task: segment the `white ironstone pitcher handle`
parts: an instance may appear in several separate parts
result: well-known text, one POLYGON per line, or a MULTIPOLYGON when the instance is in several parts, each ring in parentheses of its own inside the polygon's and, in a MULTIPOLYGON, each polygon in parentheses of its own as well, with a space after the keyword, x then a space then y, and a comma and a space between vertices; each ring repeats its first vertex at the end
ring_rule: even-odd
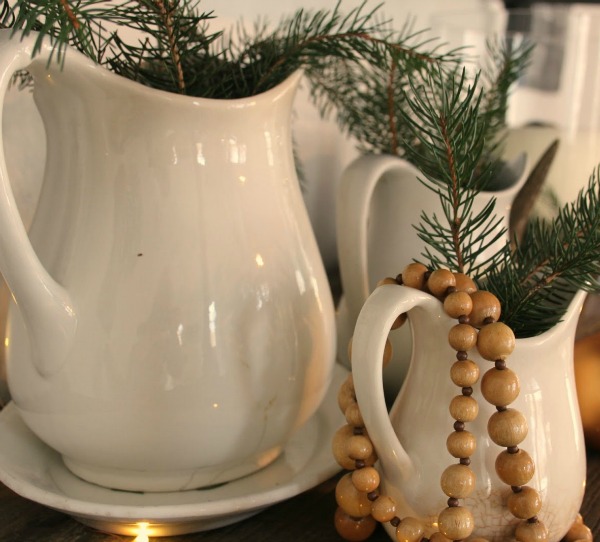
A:
MULTIPOLYGON (((17 303, 30 335, 36 369, 44 376, 50 376, 60 369, 64 361, 76 328, 76 315, 68 293, 48 272, 40 261, 29 240, 27 232, 17 208, 7 171, 2 134, 0 132, 0 270, 17 303)), ((32 61, 36 35, 32 35, 20 40, 18 36, 11 37, 11 29, 0 30, 0 105, 4 101, 9 84, 15 72, 29 68, 35 63, 45 65, 50 57, 52 46, 46 43, 32 61)), ((0 126, 2 126, 2 107, 0 106, 0 126)))
POLYGON ((418 170, 408 162, 392 155, 364 155, 352 162, 343 173, 340 184, 336 216, 336 227, 338 239, 338 254, 342 288, 348 310, 350 322, 355 322, 362 306, 370 292, 368 272, 368 222, 371 199, 377 184, 384 175, 393 172, 400 182, 408 176, 413 183, 419 174, 418 170))
POLYGON ((352 347, 352 371, 357 400, 369 435, 374 445, 381 463, 386 471, 386 477, 407 480, 413 473, 413 463, 398 438, 390 421, 385 401, 382 377, 383 353, 390 328, 397 317, 415 308, 419 308, 434 313, 438 308, 439 302, 430 295, 415 289, 393 285, 385 285, 377 288, 366 301, 359 315, 354 333, 352 347))

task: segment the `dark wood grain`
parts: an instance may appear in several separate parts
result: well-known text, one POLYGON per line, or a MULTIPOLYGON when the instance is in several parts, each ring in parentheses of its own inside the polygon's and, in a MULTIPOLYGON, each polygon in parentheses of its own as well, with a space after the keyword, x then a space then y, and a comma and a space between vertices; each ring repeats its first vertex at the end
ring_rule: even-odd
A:
MULTIPOLYGON (((332 519, 335 508, 334 492, 336 479, 334 478, 294 498, 275 505, 251 518, 232 525, 211 531, 183 536, 160 538, 161 542, 234 542, 249 541, 272 542, 340 542, 333 526, 332 519)), ((130 537, 102 533, 85 526, 65 515, 22 498, 0 484, 0 542, 103 542, 132 541, 130 537)), ((588 483, 582 510, 586 523, 593 531, 596 539, 600 541, 600 453, 592 452, 588 459, 588 483)), ((389 542, 390 538, 379 528, 371 538, 371 542, 389 542)))

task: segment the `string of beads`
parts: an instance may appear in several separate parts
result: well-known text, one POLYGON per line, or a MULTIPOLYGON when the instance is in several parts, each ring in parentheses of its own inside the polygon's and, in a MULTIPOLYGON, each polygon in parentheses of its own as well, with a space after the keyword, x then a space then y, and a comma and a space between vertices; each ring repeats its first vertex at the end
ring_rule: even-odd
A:
MULTIPOLYGON (((451 380, 460 390, 449 405, 450 414, 455 421, 447 440, 447 450, 458 462, 447 467, 441 475, 440 487, 448 497, 447 506, 438 515, 438 532, 425 537, 425 525, 418 518, 410 517, 399 518, 393 498, 379 493, 380 476, 374 465, 377 460, 376 452, 365 428, 354 390, 353 379, 351 373, 338 391, 338 404, 348 423, 336 432, 331 446, 335 459, 348 472, 339 479, 336 489, 337 508, 334 519, 336 530, 346 540, 359 542, 368 539, 379 523, 389 523, 395 528, 397 542, 447 542, 451 541, 488 542, 484 537, 469 538, 476 527, 470 509, 460 504, 475 488, 475 475, 469 466, 476 447, 476 437, 467 430, 467 424, 476 419, 480 408, 473 394, 473 385, 480 380, 480 367, 469 358, 469 350, 477 349, 481 357, 495 364, 481 378, 481 392, 486 401, 495 406, 496 411, 488 420, 488 435, 493 442, 505 449, 498 454, 495 464, 497 476, 513 490, 506 503, 511 514, 522 521, 518 523, 514 534, 516 542, 548 542, 548 530, 538 516, 543 503, 538 491, 527 484, 533 477, 535 468, 531 455, 519 447, 527 435, 527 421, 521 412, 508 406, 520 395, 519 377, 507 366, 507 359, 515 348, 515 338, 511 328, 499 321, 501 305, 494 295, 478 288, 468 276, 443 269, 431 271, 421 264, 413 263, 408 265, 397 278, 385 278, 378 284, 398 284, 427 291, 442 301, 446 313, 458 322, 449 331, 448 342, 457 354, 450 371, 451 380)), ((592 534, 579 515, 565 536, 564 542, 592 542, 592 534)), ((393 356, 389 337, 385 344, 383 366, 387 365, 393 356)), ((390 330, 398 329, 406 320, 406 315, 399 315, 390 330)), ((348 353, 351 359, 351 341, 348 353)))

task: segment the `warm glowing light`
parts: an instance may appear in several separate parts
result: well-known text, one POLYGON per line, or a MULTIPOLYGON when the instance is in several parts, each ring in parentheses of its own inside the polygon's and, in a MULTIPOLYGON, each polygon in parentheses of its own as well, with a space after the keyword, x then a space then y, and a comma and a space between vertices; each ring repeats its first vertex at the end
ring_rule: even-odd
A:
POLYGON ((137 535, 133 542, 149 542, 148 530, 149 524, 148 522, 137 522, 137 535))
POLYGON ((263 267, 264 265, 264 261, 261 255, 259 254, 257 254, 255 260, 257 264, 259 267, 263 267))
POLYGON ((212 403, 214 404, 212 405, 214 409, 215 407, 215 409, 219 407, 219 404, 217 403, 212 403))
POLYGON ((5 337, 4 343, 6 348, 7 346, 8 348, 10 341, 9 337, 5 337))
POLYGON ((239 181, 243 184, 245 184, 246 180, 246 176, 242 175, 239 176, 239 181))

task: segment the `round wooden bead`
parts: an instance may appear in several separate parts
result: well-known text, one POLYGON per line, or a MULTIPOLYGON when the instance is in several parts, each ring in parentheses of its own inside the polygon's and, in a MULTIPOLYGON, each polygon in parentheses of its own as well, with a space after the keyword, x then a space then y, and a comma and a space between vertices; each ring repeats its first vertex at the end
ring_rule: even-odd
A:
POLYGON ((352 435, 346 442, 346 448, 347 454, 351 459, 358 460, 367 460, 373 453, 373 445, 370 439, 364 435, 352 435))
POLYGON ((504 447, 511 447, 519 445, 525 438, 528 432, 528 425, 526 420, 522 413, 515 409, 510 408, 503 411, 496 412, 489 418, 487 426, 488 433, 492 441, 498 445, 504 447))
POLYGON ((455 420, 463 422, 470 422, 476 419, 479 411, 479 407, 477 402, 473 397, 461 395, 458 395, 453 398, 450 403, 449 410, 451 415, 455 420))
POLYGON ((450 329, 448 339, 450 346, 457 351, 468 351, 474 347, 477 343, 477 338, 478 332, 474 327, 468 324, 457 324, 450 329))
POLYGON ((457 291, 461 292, 472 293, 477 291, 477 286, 473 280, 465 274, 461 273, 454 273, 455 281, 455 287, 457 291))
POLYGON ((496 296, 489 292, 484 290, 479 290, 470 294, 473 304, 472 310, 469 316, 469 320, 472 325, 478 328, 480 328, 485 325, 484 321, 490 319, 495 322, 499 319, 501 312, 501 306, 499 301, 496 296))
POLYGON ((377 526, 377 522, 371 516, 367 516, 359 518, 354 518, 349 515, 339 506, 334 515, 334 522, 335 528, 339 535, 346 540, 352 542, 361 542, 368 539, 372 534, 377 526))
POLYGON ((413 517, 405 517, 397 527, 396 530, 396 540, 399 542, 420 542, 424 534, 424 526, 421 521, 413 517))
MULTIPOLYGON (((348 442, 354 436, 354 427, 350 425, 345 425, 336 431, 332 440, 332 454, 338 464, 345 470, 354 470, 356 467, 356 460, 352 458, 348 455, 348 442)), ((373 450, 370 456, 364 460, 365 466, 372 466, 377 460, 376 452, 373 450)))
POLYGON ((395 320, 391 327, 391 330, 395 330, 401 327, 407 320, 407 314, 405 313, 401 313, 395 320))
POLYGON ((354 427, 364 427, 364 421, 357 402, 353 402, 347 407, 344 413, 346 420, 348 424, 354 427))
POLYGON ((347 449, 347 442, 354 434, 354 428, 350 425, 345 425, 336 431, 332 440, 332 453, 337 463, 345 470, 353 470, 355 467, 355 461, 348 456, 347 449))
POLYGON ((432 294, 437 297, 444 297, 449 287, 455 287, 456 281, 453 273, 446 269, 437 269, 431 273, 427 281, 427 287, 432 294))
POLYGON ((467 360, 463 361, 456 361, 452 366, 450 372, 451 380, 456 386, 463 387, 469 387, 474 385, 478 381, 480 372, 478 365, 471 360, 467 360))
POLYGON ((352 472, 351 477, 353 483, 357 490, 362 492, 369 493, 377 489, 380 483, 380 476, 377 470, 373 467, 363 467, 365 468, 358 469, 352 472))
POLYGON ((522 519, 528 519, 537 515, 541 509, 542 505, 542 500, 537 490, 528 486, 523 486, 519 492, 510 494, 507 500, 507 506, 511 514, 517 518, 522 519))
POLYGON ((335 495, 337 504, 349 515, 356 518, 364 517, 370 515, 372 506, 371 502, 368 498, 366 493, 357 490, 352 481, 352 473, 347 473, 340 478, 336 486, 335 495))
POLYGON ((582 540, 591 542, 593 539, 592 531, 588 527, 582 523, 575 522, 570 528, 566 535, 565 534, 564 542, 576 542, 582 540))
POLYGON ((425 275, 428 270, 423 264, 417 263, 411 263, 406 266, 402 272, 401 276, 402 278, 402 284, 408 287, 415 288, 420 290, 424 288, 425 282, 425 275))
POLYGON ((352 374, 349 374, 345 380, 340 387, 337 398, 339 407, 342 413, 346 413, 345 412, 349 405, 356 402, 355 390, 354 387, 352 374))
POLYGON ((391 360, 393 355, 393 349, 392 344, 389 338, 386 341, 384 349, 383 358, 383 367, 387 366, 391 360))
POLYGON ((518 396, 520 391, 520 386, 518 376, 511 370, 507 368, 502 370, 492 368, 485 373, 481 381, 481 392, 485 399, 494 406, 507 406, 513 402, 518 396))
POLYGON ((395 278, 390 277, 386 277, 382 279, 381 279, 377 282, 376 287, 377 288, 384 285, 398 285, 398 284, 395 278))
POLYGON ((429 538, 430 542, 452 542, 452 541, 439 532, 437 532, 432 534, 429 538))
POLYGON ((477 341, 477 348, 480 354, 484 359, 492 361, 501 360, 505 360, 514 351, 515 345, 515 335, 510 327, 501 322, 495 322, 481 328, 477 341))
POLYGON ((454 431, 449 434, 446 443, 448 452, 455 458, 464 458, 471 457, 474 453, 476 449, 476 438, 470 431, 454 431))
POLYGON ((540 520, 533 523, 526 521, 517 525, 515 533, 515 537, 518 542, 548 542, 548 530, 540 520))
POLYGON ((438 515, 438 524, 440 532, 445 536, 451 540, 462 540, 468 537, 472 532, 474 528, 474 519, 469 509, 464 507, 459 506, 446 508, 438 515))
POLYGON ((506 451, 501 452, 496 458, 495 467, 496 472, 501 480, 508 485, 513 486, 524 486, 531 480, 534 474, 535 470, 534 462, 526 451, 519 449, 517 453, 510 453, 506 451))
POLYGON ((441 475, 440 485, 442 490, 447 496, 459 499, 463 499, 470 495, 475 487, 476 479, 474 472, 468 466, 460 464, 454 464, 446 468, 441 475))
POLYGON ((469 293, 457 291, 449 294, 444 300, 443 306, 446 313, 452 318, 459 318, 460 316, 467 315, 472 311, 472 302, 469 293))
POLYGON ((396 513, 396 506, 394 501, 388 496, 382 495, 377 498, 372 504, 371 513, 372 517, 377 521, 381 523, 385 523, 388 522, 395 517, 396 513))

